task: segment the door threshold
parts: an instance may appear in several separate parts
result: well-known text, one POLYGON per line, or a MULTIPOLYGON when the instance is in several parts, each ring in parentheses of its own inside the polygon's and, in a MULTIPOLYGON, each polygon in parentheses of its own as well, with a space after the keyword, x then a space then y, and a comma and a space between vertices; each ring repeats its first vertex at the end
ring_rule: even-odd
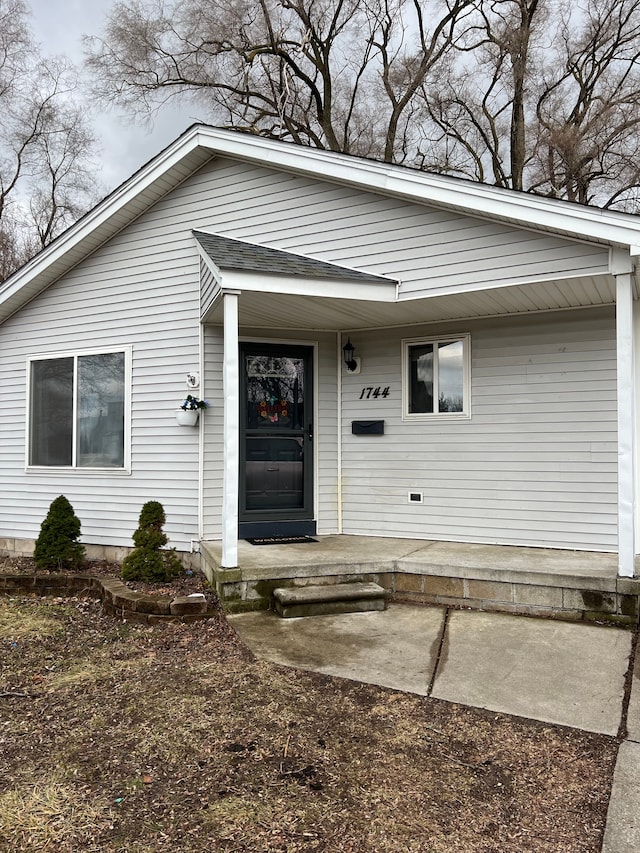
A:
POLYGON ((246 522, 239 522, 238 535, 239 539, 282 538, 312 536, 316 534, 316 524, 315 520, 299 520, 277 521, 246 522))

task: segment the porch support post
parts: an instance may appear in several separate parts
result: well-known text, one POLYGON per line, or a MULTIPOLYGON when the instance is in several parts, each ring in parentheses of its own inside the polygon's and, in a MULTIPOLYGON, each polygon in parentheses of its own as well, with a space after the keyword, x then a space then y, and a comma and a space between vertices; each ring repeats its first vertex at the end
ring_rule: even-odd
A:
POLYGON ((223 295, 224 337, 223 378, 224 408, 224 432, 223 436, 224 458, 222 522, 222 568, 233 568, 237 566, 238 559, 239 445, 239 357, 238 334, 238 307, 239 291, 225 291, 223 295))
MULTIPOLYGON (((618 427, 618 574, 622 577, 633 577, 635 560, 635 398, 633 328, 633 300, 632 275, 630 271, 616 273, 616 336, 617 358, 617 405, 618 427)), ((627 254, 625 267, 630 270, 630 260, 627 254)))

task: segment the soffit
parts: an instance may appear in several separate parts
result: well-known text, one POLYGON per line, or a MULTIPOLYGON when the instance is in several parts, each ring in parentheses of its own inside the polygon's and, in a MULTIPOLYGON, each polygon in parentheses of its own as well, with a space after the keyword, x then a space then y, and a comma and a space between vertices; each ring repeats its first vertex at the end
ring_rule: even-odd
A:
MULTIPOLYGON (((389 303, 380 303, 351 299, 342 299, 250 292, 241 292, 239 299, 239 325, 259 328, 321 330, 359 329, 528 313, 607 305, 615 302, 615 282, 611 276, 602 276, 490 289, 474 292, 389 303)), ((222 300, 219 299, 207 317, 207 323, 222 324, 222 300)))

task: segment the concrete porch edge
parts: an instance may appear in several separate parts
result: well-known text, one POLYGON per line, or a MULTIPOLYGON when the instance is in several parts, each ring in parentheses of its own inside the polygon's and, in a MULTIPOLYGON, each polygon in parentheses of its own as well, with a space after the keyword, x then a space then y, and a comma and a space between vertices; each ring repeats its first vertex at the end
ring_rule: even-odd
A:
POLYGON ((226 609, 233 611, 270 608, 273 590, 278 587, 344 583, 362 581, 377 583, 387 591, 391 601, 444 605, 572 620, 605 621, 631 625, 638 623, 640 611, 640 577, 620 578, 617 574, 617 558, 615 554, 569 551, 513 546, 500 546, 342 535, 317 536, 318 542, 307 545, 257 546, 239 542, 237 569, 220 568, 221 550, 218 542, 201 542, 202 568, 226 609))

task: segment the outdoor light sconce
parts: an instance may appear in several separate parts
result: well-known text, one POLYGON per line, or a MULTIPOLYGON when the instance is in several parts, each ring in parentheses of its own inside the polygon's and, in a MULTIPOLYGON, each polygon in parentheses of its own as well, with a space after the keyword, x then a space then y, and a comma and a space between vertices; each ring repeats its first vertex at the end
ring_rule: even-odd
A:
POLYGON ((360 373, 360 359, 354 357, 355 349, 348 337, 347 343, 343 346, 343 352, 344 362, 348 373, 360 373))

